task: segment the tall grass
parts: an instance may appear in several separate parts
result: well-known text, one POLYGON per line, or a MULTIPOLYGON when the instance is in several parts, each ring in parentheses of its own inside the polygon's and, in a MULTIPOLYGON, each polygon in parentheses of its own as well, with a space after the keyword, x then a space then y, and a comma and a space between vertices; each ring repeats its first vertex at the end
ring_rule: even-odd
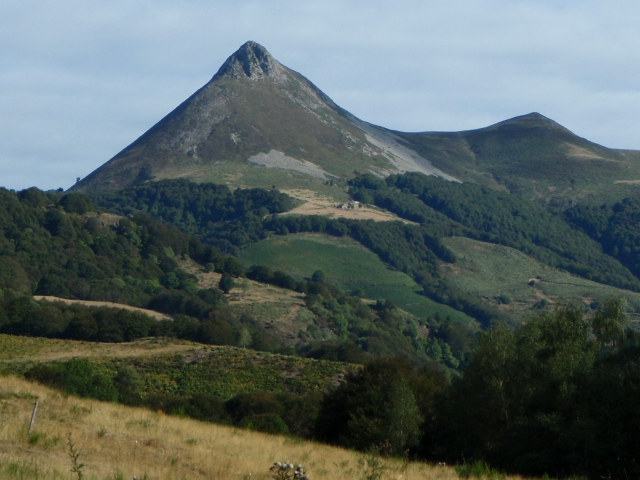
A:
MULTIPOLYGON (((65 440, 70 435, 84 479, 142 478, 153 479, 270 479, 269 467, 276 461, 285 460, 303 464, 312 479, 346 480, 364 478, 368 473, 361 453, 281 436, 274 436, 165 415, 161 413, 114 404, 65 396, 55 391, 12 376, 0 377, 0 479, 72 479, 78 476, 70 471, 73 466, 69 456, 69 447, 65 440), (39 399, 38 414, 31 437, 27 435, 27 428, 35 397, 39 399)), ((458 479, 458 473, 452 468, 431 466, 423 463, 381 459, 384 464, 384 478, 406 480, 430 478, 439 480, 458 479)))

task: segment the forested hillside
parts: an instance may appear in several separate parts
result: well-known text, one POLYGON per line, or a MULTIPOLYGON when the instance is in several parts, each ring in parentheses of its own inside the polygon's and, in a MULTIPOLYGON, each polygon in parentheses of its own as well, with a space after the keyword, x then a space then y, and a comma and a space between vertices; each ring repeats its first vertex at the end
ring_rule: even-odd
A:
POLYGON ((103 193, 94 198, 95 203, 108 211, 125 215, 136 213, 145 213, 164 223, 174 225, 184 232, 193 235, 198 235, 202 241, 230 252, 237 251, 236 247, 264 238, 261 221, 266 215, 288 211, 296 205, 295 200, 275 189, 269 190, 257 188, 251 189, 237 189, 232 192, 227 186, 210 183, 195 183, 184 180, 162 180, 164 181, 146 183, 119 191, 103 193))
POLYGON ((130 218, 96 214, 88 198, 78 194, 59 195, 31 189, 16 193, 1 189, 0 194, 0 331, 8 333, 114 342, 131 340, 150 335, 168 335, 211 343, 236 344, 243 329, 250 331, 255 345, 268 349, 279 348, 280 342, 271 340, 260 324, 252 319, 239 320, 229 315, 224 307, 226 300, 219 289, 198 289, 195 277, 178 268, 178 260, 185 254, 226 274, 243 275, 244 269, 238 260, 181 232, 174 227, 160 224, 140 215, 130 218), (41 304, 30 299, 33 293, 73 299, 107 301, 149 308, 174 315, 183 315, 170 322, 158 322, 143 315, 119 310, 97 309, 79 305, 41 304))
POLYGON ((158 220, 175 225, 235 255, 247 245, 273 235, 313 232, 353 238, 394 268, 413 277, 428 297, 466 313, 486 325, 504 318, 498 309, 454 286, 444 278, 439 270, 440 262, 455 263, 455 255, 439 240, 444 237, 459 236, 510 246, 552 267, 563 269, 591 280, 640 292, 640 281, 629 271, 630 263, 617 261, 626 253, 614 255, 615 251, 603 247, 571 222, 515 195, 471 184, 461 184, 414 173, 393 175, 383 180, 368 174, 352 180, 350 192, 355 199, 386 209, 419 225, 339 219, 315 216, 283 216, 273 215, 292 208, 293 200, 275 190, 247 189, 230 192, 227 187, 210 184, 197 185, 183 180, 168 180, 131 187, 121 192, 103 194, 94 200, 100 205, 120 213, 146 212, 158 220))
MULTIPOLYGON (((123 217, 95 213, 88 197, 74 193, 63 196, 30 189, 18 193, 2 190, 0 270, 0 332, 50 337, 112 342, 128 341, 147 336, 170 336, 212 344, 238 345, 276 352, 285 348, 282 339, 269 331, 264 321, 245 314, 235 315, 227 306, 226 293, 239 277, 245 277, 245 268, 239 260, 169 225, 159 223, 140 213, 123 217), (42 304, 31 300, 31 293, 81 300, 103 300, 143 307, 173 315, 173 321, 156 322, 141 314, 76 305, 42 304), (194 276, 178 267, 183 258, 195 259, 205 269, 223 273, 219 288, 199 288, 194 276)), ((250 278, 299 292, 303 296, 311 317, 304 336, 292 330, 299 353, 308 356, 337 358, 347 361, 363 361, 368 357, 404 355, 419 363, 440 361, 429 355, 425 320, 403 312, 390 303, 372 307, 324 282, 322 278, 296 279, 282 272, 252 269, 249 273, 250 278), (325 326, 332 334, 331 338, 315 337, 313 324, 325 326)), ((252 201, 258 211, 266 204, 279 209, 282 195, 277 192, 257 191, 231 195, 228 190, 219 196, 235 202, 226 216, 240 222, 252 201)), ((225 214, 214 209, 212 214, 225 219, 225 214)), ((261 225, 261 217, 248 212, 261 225)))
POLYGON ((511 194, 471 184, 461 184, 413 173, 393 175, 383 180, 368 174, 351 181, 351 194, 357 199, 366 203, 374 203, 399 215, 428 227, 434 236, 438 237, 458 235, 513 247, 547 264, 599 282, 638 291, 640 287, 640 282, 628 269, 613 258, 603 253, 601 246, 579 230, 572 228, 560 217, 552 214, 531 202, 511 194))
POLYGON ((565 211, 564 216, 569 223, 582 230, 593 239, 601 244, 604 251, 619 261, 638 277, 640 277, 640 200, 633 198, 627 198, 622 201, 611 205, 604 204, 599 207, 579 205, 565 211))
POLYGON ((235 259, 184 234, 174 227, 157 223, 146 217, 123 218, 96 214, 88 198, 78 194, 69 194, 60 198, 53 194, 46 194, 34 188, 15 193, 2 189, 0 193, 0 254, 1 258, 0 287, 26 292, 89 300, 102 300, 145 306, 153 297, 166 290, 179 290, 191 294, 196 292, 195 279, 178 268, 176 258, 186 254, 203 263, 217 264, 219 270, 231 272, 242 267, 235 259))
MULTIPOLYGON (((487 305, 444 283, 438 271, 438 259, 450 262, 455 260, 455 256, 440 242, 437 236, 439 232, 426 225, 419 226, 396 222, 379 222, 329 218, 321 216, 285 216, 269 215, 262 217, 265 212, 280 212, 292 206, 292 201, 275 190, 268 192, 259 189, 237 190, 232 194, 224 187, 218 187, 212 184, 196 186, 186 181, 167 180, 162 182, 132 187, 122 192, 99 196, 94 200, 100 205, 122 213, 134 211, 147 212, 155 218, 175 225, 187 230, 200 232, 201 236, 226 251, 237 252, 238 248, 273 234, 282 235, 300 232, 324 233, 334 236, 349 236, 371 250, 394 268, 410 275, 436 300, 456 308, 486 324, 501 317, 499 312, 487 305), (192 198, 190 192, 205 192, 205 198, 211 198, 210 203, 224 206, 225 214, 205 221, 196 220, 206 218, 199 212, 198 201, 194 196, 191 203, 182 198, 192 198), (135 198, 136 209, 131 208, 131 198, 135 198)), ((463 235, 466 228, 443 217, 446 232, 458 232, 463 235)), ((428 317, 430 312, 425 312, 424 317, 428 317)))

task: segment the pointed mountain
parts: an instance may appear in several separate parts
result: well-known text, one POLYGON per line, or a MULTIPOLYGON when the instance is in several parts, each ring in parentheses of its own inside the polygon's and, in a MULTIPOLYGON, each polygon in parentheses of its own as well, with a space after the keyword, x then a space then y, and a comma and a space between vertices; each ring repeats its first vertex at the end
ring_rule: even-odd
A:
POLYGON ((228 58, 210 81, 133 143, 75 186, 73 190, 86 191, 121 188, 144 181, 178 177, 229 184, 233 186, 255 186, 323 190, 327 193, 337 190, 326 185, 331 180, 339 183, 353 176, 355 170, 385 175, 396 172, 415 171, 451 178, 414 152, 400 145, 393 134, 361 121, 339 107, 306 78, 276 61, 264 47, 254 42, 247 42, 228 58))

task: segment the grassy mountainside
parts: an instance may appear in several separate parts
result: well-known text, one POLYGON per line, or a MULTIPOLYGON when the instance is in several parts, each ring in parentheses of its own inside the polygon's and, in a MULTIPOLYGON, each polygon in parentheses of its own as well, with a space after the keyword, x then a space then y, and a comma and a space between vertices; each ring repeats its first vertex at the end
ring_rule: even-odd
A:
POLYGON ((478 241, 461 237, 443 238, 444 243, 457 255, 456 264, 446 264, 443 270, 446 279, 459 288, 498 307, 502 311, 508 314, 513 324, 518 324, 541 309, 554 304, 576 303, 590 309, 606 298, 626 298, 632 323, 636 328, 640 319, 640 294, 597 283, 545 265, 512 248, 478 241))
MULTIPOLYGON (((313 479, 356 479, 368 474, 359 461, 365 457, 356 452, 315 443, 184 419, 142 409, 62 395, 58 392, 14 377, 0 377, 0 479, 69 479, 71 466, 67 437, 69 433, 79 454, 78 462, 86 464, 81 470, 87 478, 101 479, 126 478, 154 478, 160 480, 178 478, 270 479, 269 467, 276 461, 290 461, 303 464, 313 479), (39 404, 34 432, 27 436, 27 423, 36 398, 39 404)), ((401 461, 383 460, 390 476, 416 478, 426 476, 443 480, 460 478, 452 467, 438 467, 416 462, 404 466, 401 461)))
POLYGON ((359 291, 369 299, 389 299, 405 310, 419 317, 426 318, 439 314, 443 317, 449 316, 456 321, 468 323, 475 323, 471 318, 456 310, 435 302, 419 294, 420 287, 407 275, 391 268, 380 260, 377 256, 354 240, 315 234, 296 234, 264 240, 252 245, 243 250, 240 258, 248 265, 260 264, 283 269, 296 276, 310 278, 316 270, 321 270, 329 282, 334 283, 348 292, 359 291))
POLYGON ((581 231, 571 226, 560 216, 551 214, 541 207, 508 192, 502 192, 472 184, 459 184, 413 173, 402 175, 393 175, 384 180, 365 175, 350 182, 352 186, 350 192, 359 200, 390 209, 402 217, 418 222, 435 237, 463 236, 513 247, 551 266, 564 269, 590 279, 624 288, 640 290, 640 282, 624 265, 602 251, 602 246, 581 231))
POLYGON ((581 138, 555 122, 537 113, 520 116, 482 129, 450 133, 440 132, 408 133, 394 132, 410 146, 438 167, 464 181, 470 181, 496 188, 505 188, 524 197, 567 207, 573 202, 601 202, 607 200, 617 200, 636 193, 634 186, 618 181, 640 180, 640 162, 636 151, 624 151, 607 148, 581 138))

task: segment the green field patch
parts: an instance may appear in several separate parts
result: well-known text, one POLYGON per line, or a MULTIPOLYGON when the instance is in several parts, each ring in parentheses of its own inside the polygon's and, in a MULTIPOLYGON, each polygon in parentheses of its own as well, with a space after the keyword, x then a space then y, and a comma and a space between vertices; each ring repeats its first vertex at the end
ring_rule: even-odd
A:
POLYGON ((457 261, 453 264, 447 265, 443 270, 448 281, 465 292, 496 305, 516 322, 521 321, 532 313, 555 304, 577 303, 591 309, 602 299, 610 297, 623 297, 627 300, 630 317, 635 324, 640 320, 640 294, 594 282, 543 264, 517 250, 504 246, 482 242, 462 237, 443 238, 443 243, 457 255, 457 261))
POLYGON ((450 316, 453 321, 476 322, 464 314, 444 305, 439 304, 420 294, 421 288, 407 275, 392 269, 380 260, 378 256, 355 241, 344 237, 339 238, 316 234, 294 234, 264 240, 254 244, 243 250, 241 258, 247 266, 256 265, 264 265, 276 270, 281 270, 299 277, 310 278, 316 270, 321 270, 325 275, 326 280, 336 285, 348 293, 361 290, 365 297, 373 299, 389 299, 405 310, 421 318, 428 318, 438 313, 444 317, 450 316))

